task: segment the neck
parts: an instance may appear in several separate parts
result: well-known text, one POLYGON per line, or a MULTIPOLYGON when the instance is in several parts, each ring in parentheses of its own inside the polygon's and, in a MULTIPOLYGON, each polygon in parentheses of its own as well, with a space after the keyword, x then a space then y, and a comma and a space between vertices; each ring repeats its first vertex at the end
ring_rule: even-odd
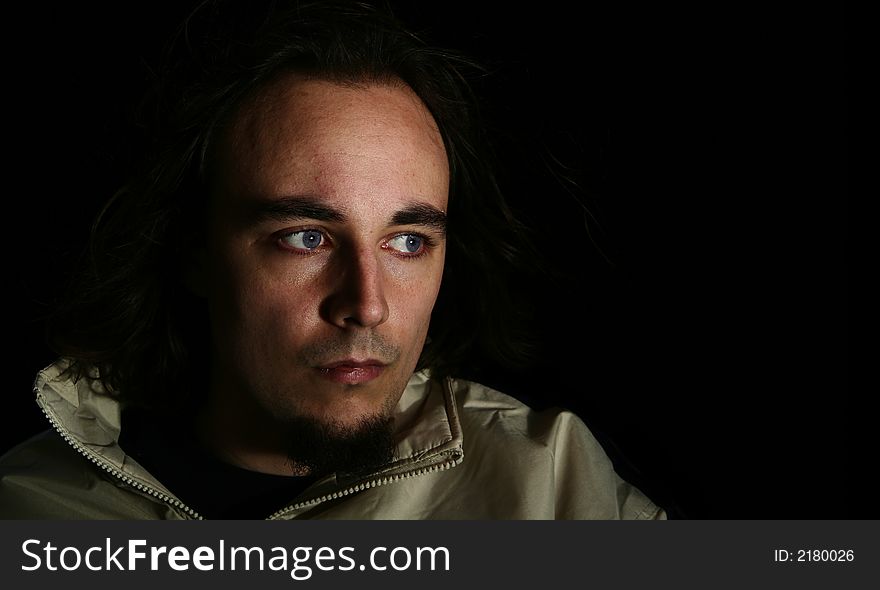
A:
POLYGON ((196 426, 198 437, 203 444, 225 462, 247 470, 276 475, 293 476, 310 475, 310 470, 306 467, 295 463, 288 457, 284 433, 260 409, 240 400, 234 403, 227 398, 213 397, 210 404, 197 417, 196 426))

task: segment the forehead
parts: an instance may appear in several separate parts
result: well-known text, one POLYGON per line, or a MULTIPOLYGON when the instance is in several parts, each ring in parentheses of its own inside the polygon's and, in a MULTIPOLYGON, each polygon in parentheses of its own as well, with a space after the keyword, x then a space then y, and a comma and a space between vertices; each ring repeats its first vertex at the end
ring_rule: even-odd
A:
POLYGON ((443 210, 448 191, 448 167, 445 149, 434 119, 416 94, 404 84, 345 85, 323 80, 312 80, 290 75, 276 81, 244 102, 220 138, 215 178, 221 193, 247 198, 268 198, 279 195, 308 194, 330 200, 351 202, 360 198, 381 195, 384 199, 399 200, 407 196, 432 201, 443 200, 443 210))

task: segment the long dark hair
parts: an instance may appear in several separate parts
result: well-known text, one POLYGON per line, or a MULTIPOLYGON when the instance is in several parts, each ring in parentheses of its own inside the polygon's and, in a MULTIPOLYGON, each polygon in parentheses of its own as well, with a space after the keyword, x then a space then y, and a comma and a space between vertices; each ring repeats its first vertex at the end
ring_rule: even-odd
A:
POLYGON ((180 260, 194 227, 200 227, 208 199, 207 172, 215 132, 244 99, 279 75, 290 71, 340 82, 378 82, 402 79, 422 99, 438 124, 447 152, 451 175, 446 269, 419 368, 430 368, 438 376, 467 372, 468 361, 476 355, 512 365, 521 362, 526 351, 520 314, 510 295, 507 278, 531 254, 523 239, 523 226, 514 218, 495 180, 493 154, 479 119, 479 102, 467 80, 483 74, 477 65, 456 53, 429 46, 399 23, 388 8, 349 2, 298 2, 283 6, 274 1, 258 10, 253 2, 207 1, 188 17, 170 47, 161 81, 147 102, 151 144, 140 172, 108 201, 93 226, 88 250, 69 292, 47 322, 50 347, 72 361, 71 370, 78 376, 88 367, 96 367, 106 388, 128 402, 159 407, 186 399, 207 372, 208 324, 204 302, 191 295, 180 281, 180 260))

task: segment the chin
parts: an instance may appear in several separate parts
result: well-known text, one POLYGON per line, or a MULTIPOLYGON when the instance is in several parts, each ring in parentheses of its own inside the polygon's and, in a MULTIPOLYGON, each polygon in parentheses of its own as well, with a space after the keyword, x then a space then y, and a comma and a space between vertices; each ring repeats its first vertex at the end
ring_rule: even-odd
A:
POLYGON ((304 399, 291 391, 285 399, 277 400, 267 408, 272 416, 281 423, 306 419, 324 425, 335 430, 353 427, 366 420, 383 419, 392 415, 400 395, 390 396, 386 393, 368 392, 359 388, 333 386, 328 388, 311 388, 309 397, 304 399))
POLYGON ((346 422, 317 420, 309 417, 300 417, 287 421, 285 430, 288 460, 294 471, 322 476, 332 472, 342 472, 353 473, 373 468, 391 461, 394 457, 393 419, 389 416, 375 414, 371 416, 347 416, 346 422))
POLYGON ((298 418, 307 419, 323 425, 331 430, 344 430, 355 427, 366 421, 379 420, 392 417, 392 412, 383 404, 368 404, 335 403, 311 408, 301 408, 294 414, 298 418))

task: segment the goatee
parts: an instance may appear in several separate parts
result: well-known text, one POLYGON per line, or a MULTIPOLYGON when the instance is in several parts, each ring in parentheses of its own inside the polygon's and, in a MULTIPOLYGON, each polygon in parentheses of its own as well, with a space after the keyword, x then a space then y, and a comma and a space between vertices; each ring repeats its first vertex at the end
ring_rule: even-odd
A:
POLYGON ((287 433, 287 455, 292 466, 298 471, 305 469, 313 476, 321 477, 334 472, 339 473, 354 474, 369 470, 388 463, 394 459, 393 417, 381 415, 362 418, 352 425, 346 425, 336 422, 327 423, 311 418, 298 416, 287 418, 285 422, 287 433))

